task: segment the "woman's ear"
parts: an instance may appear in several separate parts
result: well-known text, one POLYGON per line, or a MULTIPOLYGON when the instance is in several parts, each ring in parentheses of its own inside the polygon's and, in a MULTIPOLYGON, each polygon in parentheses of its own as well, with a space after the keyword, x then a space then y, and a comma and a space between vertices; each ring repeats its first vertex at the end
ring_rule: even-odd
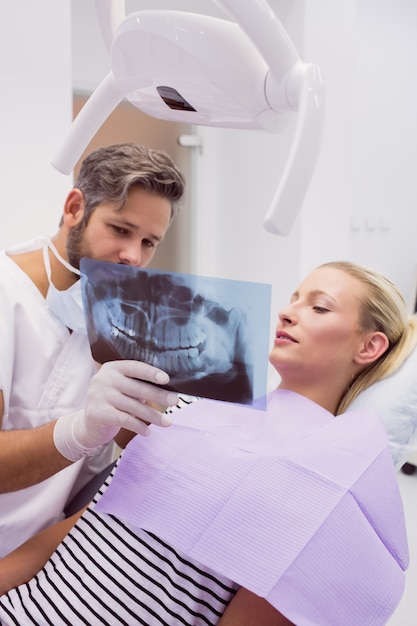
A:
POLYGON ((389 346, 389 341, 386 335, 379 331, 366 333, 362 344, 357 353, 355 360, 356 364, 365 365, 375 362, 379 357, 385 353, 389 346))
POLYGON ((63 221, 65 225, 69 228, 73 227, 80 223, 84 215, 84 197, 82 191, 74 187, 69 193, 66 199, 64 204, 63 217, 63 221))

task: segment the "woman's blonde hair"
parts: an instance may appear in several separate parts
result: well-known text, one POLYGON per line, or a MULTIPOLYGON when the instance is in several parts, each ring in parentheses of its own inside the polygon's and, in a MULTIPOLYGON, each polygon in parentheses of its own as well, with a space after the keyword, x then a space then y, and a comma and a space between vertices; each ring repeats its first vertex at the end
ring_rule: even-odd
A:
POLYGON ((375 382, 388 376, 398 369, 413 350, 417 343, 417 317, 409 314, 405 300, 395 284, 381 274, 372 269, 346 261, 328 262, 320 266, 338 269, 348 274, 359 281, 365 288, 365 296, 361 302, 359 322, 360 330, 364 332, 377 331, 383 332, 389 340, 389 346, 385 353, 365 369, 356 377, 342 397, 337 408, 336 414, 342 414, 358 394, 375 382))

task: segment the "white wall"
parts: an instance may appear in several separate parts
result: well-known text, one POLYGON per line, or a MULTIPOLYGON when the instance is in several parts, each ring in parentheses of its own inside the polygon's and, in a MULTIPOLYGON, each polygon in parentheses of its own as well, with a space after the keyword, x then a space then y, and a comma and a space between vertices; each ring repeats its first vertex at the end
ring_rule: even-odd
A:
POLYGON ((417 87, 414 77, 417 60, 417 6, 414 0, 317 0, 306 4, 306 56, 320 65, 326 82, 327 113, 323 146, 312 184, 303 210, 301 250, 301 268, 303 274, 323 260, 343 257, 375 267, 396 282, 410 303, 416 280, 417 252, 414 241, 417 231, 417 182, 415 172, 415 147, 417 143, 416 103, 417 87))
POLYGON ((55 232, 62 210, 63 199, 70 185, 70 181, 51 167, 50 161, 58 147, 60 139, 70 124, 72 109, 71 84, 71 39, 70 0, 2 0, 0 4, 0 66, 1 88, 0 151, 1 182, 0 189, 0 247, 8 246, 40 234, 55 232))
POLYGON ((417 5, 415 0, 362 0, 357 2, 356 36, 357 40, 354 68, 354 101, 353 108, 355 123, 352 139, 352 153, 353 215, 357 217, 359 230, 351 233, 351 252, 361 262, 376 266, 393 279, 407 295, 415 289, 417 258, 416 236, 417 232, 417 186, 416 163, 417 127, 417 86, 415 78, 417 63, 417 5), (368 230, 363 220, 369 218, 373 230, 368 230))
POLYGON ((313 3, 306 2, 305 27, 305 59, 317 63, 321 69, 325 85, 325 120, 322 145, 315 172, 303 206, 301 231, 300 266, 302 276, 321 263, 329 260, 349 258, 350 216, 352 208, 351 144, 351 138, 355 122, 352 109, 354 97, 352 92, 356 4, 355 0, 317 0, 313 3))

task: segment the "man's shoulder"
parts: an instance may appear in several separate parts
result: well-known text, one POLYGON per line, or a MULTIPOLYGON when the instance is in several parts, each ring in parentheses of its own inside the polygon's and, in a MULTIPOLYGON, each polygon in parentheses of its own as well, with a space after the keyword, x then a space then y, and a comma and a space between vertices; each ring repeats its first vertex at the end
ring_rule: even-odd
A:
POLYGON ((1 268, 0 277, 0 283, 3 291, 11 292, 13 299, 19 300, 23 292, 31 291, 30 280, 37 288, 39 280, 38 276, 43 276, 45 272, 42 254, 42 248, 45 243, 45 238, 38 238, 28 242, 1 250, 0 251, 0 264, 1 268))
MULTIPOLYGON (((30 265, 30 258, 18 262, 4 251, 0 251, 0 305, 3 311, 5 307, 12 308, 17 302, 28 303, 28 299, 31 303, 42 296, 32 278, 26 270, 25 265, 30 265)), ((37 264, 33 264, 31 272, 35 271, 37 264)), ((24 253, 25 257, 31 253, 24 253)))
POLYGON ((45 236, 37 236, 37 237, 27 240, 23 242, 12 244, 0 250, 0 254, 14 255, 31 251, 41 249, 46 243, 48 238, 45 236))

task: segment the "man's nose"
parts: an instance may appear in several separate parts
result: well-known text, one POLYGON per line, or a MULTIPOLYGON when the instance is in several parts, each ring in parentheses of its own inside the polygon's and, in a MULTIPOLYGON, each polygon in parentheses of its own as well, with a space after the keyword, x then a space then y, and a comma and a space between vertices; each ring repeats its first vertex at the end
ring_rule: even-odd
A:
POLYGON ((133 242, 127 245, 125 244, 119 254, 119 259, 122 264, 134 266, 139 267, 142 261, 142 248, 141 243, 133 242))

